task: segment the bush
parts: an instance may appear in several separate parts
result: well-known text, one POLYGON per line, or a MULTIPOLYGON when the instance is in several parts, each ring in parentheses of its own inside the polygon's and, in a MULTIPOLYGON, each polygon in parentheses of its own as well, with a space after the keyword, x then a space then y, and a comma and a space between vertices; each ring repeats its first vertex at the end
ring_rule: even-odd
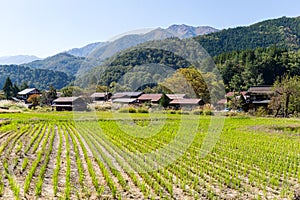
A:
POLYGON ((214 114, 212 110, 205 110, 203 111, 204 115, 209 116, 215 115, 214 114))
POLYGON ((139 113, 149 113, 149 110, 144 108, 140 108, 136 111, 139 113))
POLYGON ((255 113, 256 116, 258 117, 262 117, 267 115, 267 112, 265 108, 261 107, 259 107, 255 113))
POLYGON ((128 107, 126 108, 122 108, 118 111, 121 113, 135 113, 138 111, 134 108, 132 107, 128 107))
POLYGON ((199 110, 201 109, 197 110, 194 110, 193 113, 195 115, 203 115, 203 110, 199 110))
POLYGON ((170 112, 169 110, 169 114, 176 114, 176 111, 175 110, 171 110, 170 112))
POLYGON ((111 108, 111 104, 89 104, 89 106, 88 106, 91 110, 95 109, 93 110, 100 111, 106 111, 111 110, 112 106, 111 108))
POLYGON ((188 111, 184 111, 181 110, 177 111, 177 114, 185 115, 189 115, 190 113, 188 111))

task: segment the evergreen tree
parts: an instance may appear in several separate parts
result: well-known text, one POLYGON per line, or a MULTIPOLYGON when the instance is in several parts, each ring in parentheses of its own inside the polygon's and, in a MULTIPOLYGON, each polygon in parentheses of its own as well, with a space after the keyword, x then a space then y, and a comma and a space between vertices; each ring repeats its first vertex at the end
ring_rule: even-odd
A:
POLYGON ((29 88, 28 84, 26 82, 22 82, 22 83, 20 87, 20 91, 24 90, 25 89, 29 88))
POLYGON ((163 93, 161 98, 159 102, 159 103, 162 107, 167 108, 169 106, 170 100, 165 93, 163 93))
POLYGON ((12 89, 13 96, 17 96, 18 92, 20 92, 20 90, 18 86, 17 86, 15 82, 12 89))
POLYGON ((13 85, 9 77, 8 76, 4 84, 3 88, 4 94, 6 99, 10 99, 13 95, 13 85))

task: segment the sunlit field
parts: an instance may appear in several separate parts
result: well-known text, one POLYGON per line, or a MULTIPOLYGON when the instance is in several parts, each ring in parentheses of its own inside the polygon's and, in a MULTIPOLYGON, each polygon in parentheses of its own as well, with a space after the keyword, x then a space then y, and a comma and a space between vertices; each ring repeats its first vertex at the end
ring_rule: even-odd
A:
MULTIPOLYGON (((226 118, 224 126, 219 139, 211 152, 202 159, 201 155, 201 147, 207 135, 209 124, 214 117, 206 116, 187 115, 183 118, 178 114, 153 114, 150 119, 149 114, 134 113, 130 115, 130 121, 127 114, 106 112, 90 113, 54 112, 44 113, 14 113, 0 114, 0 195, 2 199, 33 199, 37 197, 47 199, 170 199, 292 199, 300 186, 300 119, 284 119, 241 117, 226 118), (193 139, 180 156, 172 160, 173 154, 169 155, 171 162, 153 171, 154 161, 141 156, 163 148, 176 139, 176 135, 181 128, 186 137, 193 134, 193 139), (131 129, 131 123, 138 127, 146 127, 159 122, 163 125, 158 129, 153 128, 154 134, 131 129), (190 128, 197 119, 197 130, 190 128)), ((182 149, 179 142, 179 146, 172 146, 174 155, 182 149)))

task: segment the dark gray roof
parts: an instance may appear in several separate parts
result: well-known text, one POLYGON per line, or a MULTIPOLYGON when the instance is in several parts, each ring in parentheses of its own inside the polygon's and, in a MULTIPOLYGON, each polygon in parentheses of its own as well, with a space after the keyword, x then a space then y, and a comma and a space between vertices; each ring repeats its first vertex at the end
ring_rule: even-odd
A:
POLYGON ((112 97, 113 98, 128 98, 126 97, 131 98, 137 98, 143 94, 143 92, 123 92, 119 93, 115 93, 112 97))
POLYGON ((170 104, 171 105, 177 104, 186 105, 196 105, 201 104, 199 103, 203 100, 199 99, 175 99, 171 101, 170 104))
POLYGON ((271 94, 273 93, 272 88, 272 86, 254 86, 250 87, 248 91, 247 92, 247 93, 262 94, 271 94))
POLYGON ((78 97, 60 97, 58 98, 53 101, 54 103, 61 102, 73 102, 77 100, 78 99, 80 98, 78 97))

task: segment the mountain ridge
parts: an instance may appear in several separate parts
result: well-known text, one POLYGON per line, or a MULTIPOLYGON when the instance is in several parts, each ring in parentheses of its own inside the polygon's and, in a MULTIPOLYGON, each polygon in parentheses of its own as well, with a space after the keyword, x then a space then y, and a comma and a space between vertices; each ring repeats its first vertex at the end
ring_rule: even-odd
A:
POLYGON ((15 64, 17 65, 26 63, 31 62, 36 60, 40 60, 41 58, 38 57, 33 55, 16 55, 12 56, 4 56, 0 57, 0 65, 10 65, 15 64))

